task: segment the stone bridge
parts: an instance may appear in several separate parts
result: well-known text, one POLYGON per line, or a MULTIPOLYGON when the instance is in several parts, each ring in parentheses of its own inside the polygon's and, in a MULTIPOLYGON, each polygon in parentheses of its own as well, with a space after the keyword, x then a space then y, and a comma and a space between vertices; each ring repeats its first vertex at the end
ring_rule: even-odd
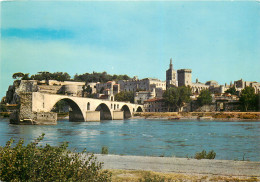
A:
POLYGON ((63 95, 45 93, 35 92, 30 93, 25 93, 20 95, 21 104, 19 113, 17 113, 10 118, 11 123, 15 123, 20 124, 23 122, 31 124, 55 124, 57 120, 57 114, 52 112, 51 111, 57 102, 63 100, 67 102, 71 109, 69 116, 69 121, 89 121, 112 120, 119 120, 126 119, 132 117, 134 112, 143 112, 143 106, 126 102, 122 102, 88 98, 78 97, 63 95))

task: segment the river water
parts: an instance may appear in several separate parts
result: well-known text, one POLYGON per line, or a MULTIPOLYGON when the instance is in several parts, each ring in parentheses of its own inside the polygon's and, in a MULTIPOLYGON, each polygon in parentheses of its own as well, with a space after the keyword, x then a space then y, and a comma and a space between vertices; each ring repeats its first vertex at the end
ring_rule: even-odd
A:
POLYGON ((69 141, 69 148, 81 151, 85 148, 90 152, 101 153, 102 146, 107 146, 110 154, 150 156, 162 156, 189 157, 194 156, 196 152, 201 152, 204 148, 206 151, 213 150, 216 152, 216 159, 233 160, 242 160, 244 155, 244 160, 256 161, 260 161, 260 122, 248 122, 236 121, 232 122, 220 121, 177 120, 179 121, 161 120, 129 119, 130 120, 116 120, 97 122, 70 122, 67 120, 60 120, 57 125, 52 126, 26 125, 10 125, 8 119, 0 119, 0 145, 3 146, 11 137, 17 141, 20 138, 24 138, 26 143, 30 142, 42 133, 46 133, 43 143, 47 143, 53 145, 57 145, 65 141, 69 141))

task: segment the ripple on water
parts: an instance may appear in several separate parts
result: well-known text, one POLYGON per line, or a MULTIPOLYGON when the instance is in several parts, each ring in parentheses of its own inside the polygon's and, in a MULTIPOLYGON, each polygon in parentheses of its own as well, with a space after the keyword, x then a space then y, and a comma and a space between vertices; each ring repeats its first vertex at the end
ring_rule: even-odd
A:
POLYGON ((194 146, 196 145, 183 144, 180 144, 175 146, 179 146, 184 147, 189 146, 194 146))
POLYGON ((142 134, 142 136, 147 137, 153 138, 152 137, 154 136, 147 134, 142 134))

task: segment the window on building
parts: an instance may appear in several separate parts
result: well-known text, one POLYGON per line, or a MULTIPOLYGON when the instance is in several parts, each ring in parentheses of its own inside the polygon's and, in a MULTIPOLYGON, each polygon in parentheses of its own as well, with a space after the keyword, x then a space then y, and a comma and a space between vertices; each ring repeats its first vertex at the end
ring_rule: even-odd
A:
POLYGON ((90 110, 90 103, 88 102, 87 106, 87 110, 90 110))

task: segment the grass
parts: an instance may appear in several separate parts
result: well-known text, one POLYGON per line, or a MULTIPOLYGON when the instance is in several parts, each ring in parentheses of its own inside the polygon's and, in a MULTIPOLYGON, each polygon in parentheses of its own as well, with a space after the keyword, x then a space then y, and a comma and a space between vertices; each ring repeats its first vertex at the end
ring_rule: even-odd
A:
POLYGON ((238 176, 240 177, 233 176, 209 175, 192 174, 172 173, 166 173, 149 171, 135 170, 124 170, 115 169, 111 170, 107 170, 112 173, 112 182, 149 182, 159 182, 163 181, 168 182, 168 181, 172 182, 177 181, 231 181, 229 182, 238 181, 247 181, 249 182, 258 181, 259 179, 255 177, 244 177, 238 176))
POLYGON ((101 154, 108 154, 108 147, 107 146, 103 146, 101 150, 101 154))

